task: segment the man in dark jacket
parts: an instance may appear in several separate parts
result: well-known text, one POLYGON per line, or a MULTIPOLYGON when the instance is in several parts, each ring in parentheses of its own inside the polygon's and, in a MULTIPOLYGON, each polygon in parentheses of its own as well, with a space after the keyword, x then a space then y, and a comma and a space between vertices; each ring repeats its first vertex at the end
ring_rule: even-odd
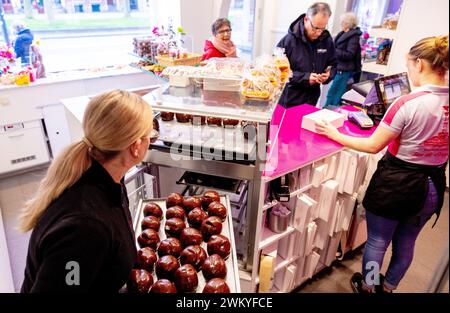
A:
POLYGON ((327 3, 316 3, 309 8, 306 14, 301 15, 298 19, 291 24, 288 34, 278 43, 278 47, 284 48, 293 72, 293 76, 285 88, 280 100, 280 104, 287 108, 303 104, 309 104, 316 105, 321 93, 320 85, 329 83, 333 78, 336 71, 335 67, 337 63, 336 58, 333 40, 330 34, 326 29, 332 11, 327 3))
POLYGON ((361 72, 361 51, 360 38, 362 33, 359 27, 357 27, 358 22, 355 14, 351 12, 341 15, 341 25, 342 31, 335 37, 335 45, 338 63, 337 68, 337 73, 328 92, 326 106, 340 106, 341 99, 347 88, 347 83, 354 73, 361 72))
POLYGON ((15 55, 16 53, 16 58, 21 58, 22 64, 30 64, 30 48, 34 37, 30 30, 20 23, 14 24, 14 30, 17 35, 14 45, 15 55))

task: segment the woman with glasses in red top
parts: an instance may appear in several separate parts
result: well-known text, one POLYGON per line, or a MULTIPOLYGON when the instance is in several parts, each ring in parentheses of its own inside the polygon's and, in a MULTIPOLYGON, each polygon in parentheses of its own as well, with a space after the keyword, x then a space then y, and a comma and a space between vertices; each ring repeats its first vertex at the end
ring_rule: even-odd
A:
POLYGON ((232 30, 230 21, 225 18, 219 18, 213 23, 212 28, 212 32, 213 36, 209 39, 205 41, 204 53, 202 58, 202 62, 203 61, 216 57, 222 58, 229 57, 237 57, 236 51, 236 47, 231 40, 231 34, 232 30))

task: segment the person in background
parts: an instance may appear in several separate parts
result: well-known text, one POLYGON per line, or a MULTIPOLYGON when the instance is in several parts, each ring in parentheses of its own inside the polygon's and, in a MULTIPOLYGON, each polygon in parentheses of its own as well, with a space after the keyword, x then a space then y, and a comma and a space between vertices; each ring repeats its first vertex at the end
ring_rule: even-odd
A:
POLYGON ((347 88, 347 84, 348 82, 355 72, 360 72, 362 67, 361 60, 361 54, 360 37, 362 33, 359 27, 357 27, 358 23, 356 15, 351 12, 347 12, 340 17, 342 31, 335 37, 335 47, 338 64, 337 65, 337 73, 328 92, 325 107, 335 106, 339 106, 341 99, 347 88))
POLYGON ((225 18, 219 18, 213 23, 212 27, 212 31, 213 37, 205 41, 204 53, 202 57, 202 61, 208 60, 208 59, 216 57, 220 58, 229 57, 237 57, 236 51, 236 47, 231 40, 231 34, 232 30, 230 21, 225 18))
POLYGON ((280 100, 280 104, 286 107, 290 107, 305 104, 316 105, 321 93, 320 84, 327 84, 333 79, 336 72, 336 68, 337 60, 333 40, 330 34, 327 30, 327 26, 332 13, 328 4, 319 2, 312 5, 307 11, 291 24, 288 34, 279 42, 277 46, 285 49, 285 52, 289 60, 293 75, 289 82, 286 86, 280 100))
POLYGON ((368 237, 363 258, 362 273, 354 273, 351 283, 358 292, 391 292, 396 289, 409 267, 413 259, 415 241, 427 221, 435 214, 438 218, 442 207, 446 184, 445 169, 449 153, 449 90, 445 77, 449 68, 448 35, 444 36, 425 38, 416 43, 405 57, 410 81, 418 88, 408 95, 398 98, 389 108, 381 123, 370 138, 356 138, 344 135, 328 123, 318 123, 316 127, 319 132, 349 148, 369 153, 376 153, 388 146, 387 152, 380 161, 368 187, 363 203, 366 213, 368 237), (391 242, 393 251, 385 277, 379 275, 385 253, 391 242))
POLYGON ((42 55, 40 51, 40 45, 39 41, 37 41, 32 44, 31 49, 31 62, 32 66, 36 69, 36 77, 37 79, 44 78, 46 77, 45 68, 42 55))
POLYGON ((53 161, 34 198, 27 203, 22 213, 20 221, 20 230, 25 231, 32 230, 27 256, 24 281, 21 289, 23 293, 38 292, 88 292, 103 293, 118 292, 126 282, 137 256, 135 238, 124 179, 128 170, 141 162, 148 151, 153 117, 151 107, 140 96, 125 91, 115 90, 95 97, 89 102, 84 115, 83 123, 84 137, 79 141, 69 146, 53 161))
POLYGON ((31 31, 26 26, 26 25, 20 22, 16 22, 13 26, 13 30, 16 35, 16 38, 14 43, 14 47, 16 58, 21 58, 21 63, 27 65, 31 64, 30 55, 30 48, 33 42, 34 37, 31 31))

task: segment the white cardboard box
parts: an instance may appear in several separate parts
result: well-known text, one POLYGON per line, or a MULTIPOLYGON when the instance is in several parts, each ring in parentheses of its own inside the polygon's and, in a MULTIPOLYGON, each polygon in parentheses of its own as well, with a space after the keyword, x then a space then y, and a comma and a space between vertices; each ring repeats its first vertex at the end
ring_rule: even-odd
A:
POLYGON ((326 121, 330 123, 337 128, 339 128, 343 126, 345 119, 345 115, 326 109, 322 109, 322 110, 309 114, 303 117, 301 127, 312 132, 316 132, 315 126, 316 122, 326 121))

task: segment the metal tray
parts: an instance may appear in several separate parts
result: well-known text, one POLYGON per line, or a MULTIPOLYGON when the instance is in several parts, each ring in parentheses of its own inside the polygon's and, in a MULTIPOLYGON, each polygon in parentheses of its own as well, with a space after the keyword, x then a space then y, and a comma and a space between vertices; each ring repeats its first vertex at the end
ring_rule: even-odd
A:
MULTIPOLYGON (((223 224, 222 235, 226 236, 230 240, 231 248, 230 255, 225 261, 227 268, 227 274, 226 281, 230 289, 231 293, 241 293, 240 287, 236 249, 233 227, 231 206, 228 195, 220 196, 221 203, 227 208, 227 216, 223 224)), ((167 237, 164 231, 166 206, 166 198, 159 198, 157 199, 141 199, 139 202, 138 209, 135 220, 133 222, 133 227, 135 231, 135 237, 137 249, 140 249, 137 239, 141 232, 141 224, 144 217, 143 214, 143 209, 147 203, 155 203, 160 206, 164 213, 159 233, 160 239, 161 241, 167 238, 167 237)), ((205 280, 201 271, 198 274, 198 282, 197 293, 201 293, 205 284, 205 280)), ((201 246, 207 251, 207 245, 204 241, 201 246)), ((153 274, 154 281, 156 282, 157 278, 155 272, 153 274)))

